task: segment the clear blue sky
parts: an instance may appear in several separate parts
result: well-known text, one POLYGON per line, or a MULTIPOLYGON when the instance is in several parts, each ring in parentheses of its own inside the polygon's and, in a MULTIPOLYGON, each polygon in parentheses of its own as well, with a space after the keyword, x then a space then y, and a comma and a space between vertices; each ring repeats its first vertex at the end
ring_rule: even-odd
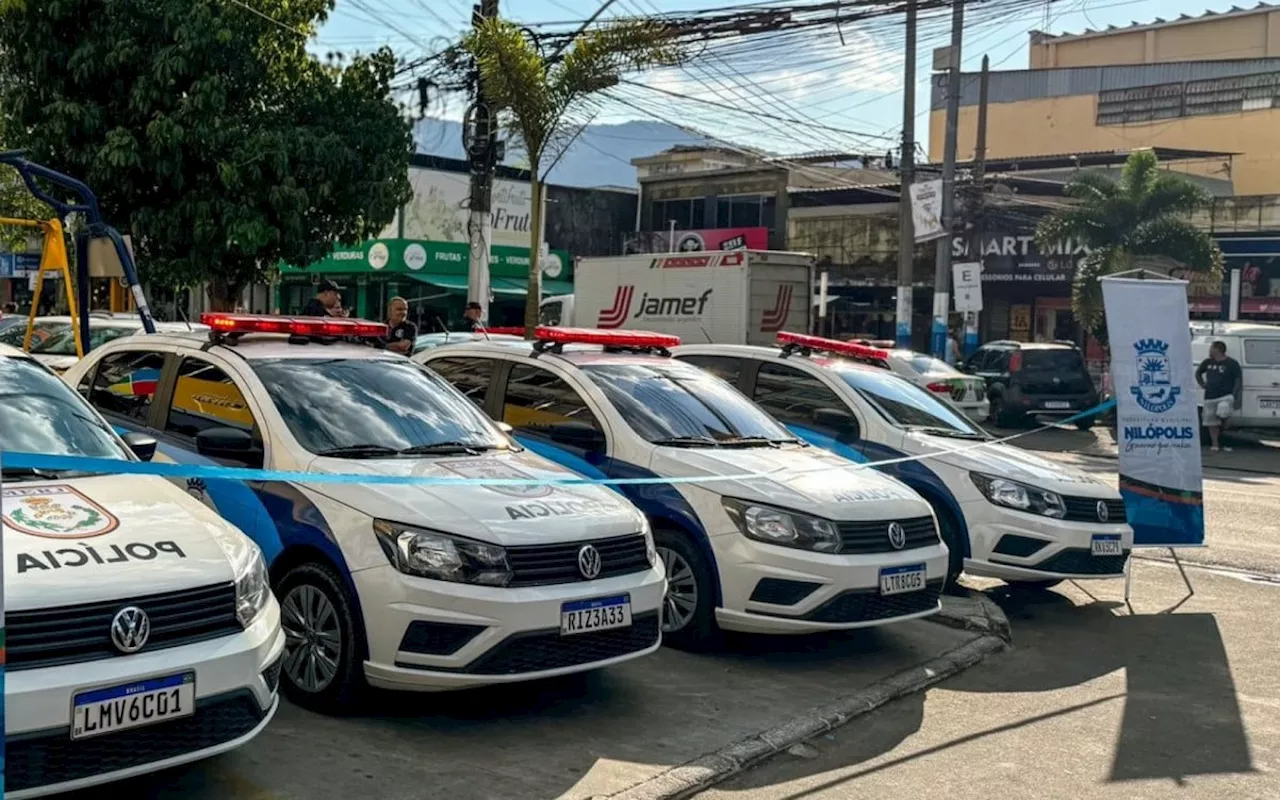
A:
MULTIPOLYGON (((884 27, 861 31, 844 27, 845 43, 816 36, 799 53, 781 53, 767 63, 726 58, 647 78, 661 87, 734 105, 741 112, 730 112, 671 99, 644 89, 628 88, 624 93, 651 113, 607 100, 592 110, 598 122, 663 117, 735 141, 788 153, 835 148, 885 148, 901 128, 901 34, 884 27), (781 116, 816 121, 842 131, 803 130, 752 115, 759 108, 781 116)), ((964 43, 965 69, 976 69, 983 54, 989 55, 994 69, 1026 68, 1028 31, 1036 29, 1057 33, 1128 24, 1231 9, 1232 0, 1060 0, 1036 4, 1021 0, 1014 11, 1001 11, 1013 0, 992 0, 969 7, 964 43)), ((407 59, 434 51, 445 41, 456 39, 469 23, 470 0, 337 0, 337 7, 316 42, 316 50, 364 51, 385 44, 407 59)), ((502 0, 501 14, 528 23, 585 19, 599 6, 599 0, 502 0)), ((925 125, 932 48, 948 43, 945 18, 921 25, 919 54, 918 125, 925 125)), ((732 5, 724 0, 616 0, 605 16, 626 16, 732 5)), ((461 107, 458 102, 435 109, 438 114, 456 117, 461 107)), ((1244 7, 1254 3, 1234 0, 1244 7)))

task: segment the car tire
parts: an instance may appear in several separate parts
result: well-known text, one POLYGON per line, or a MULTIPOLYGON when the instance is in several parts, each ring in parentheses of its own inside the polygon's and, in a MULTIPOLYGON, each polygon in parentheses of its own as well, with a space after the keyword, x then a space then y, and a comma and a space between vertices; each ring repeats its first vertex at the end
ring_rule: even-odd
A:
POLYGON ((715 620, 715 585, 711 567, 701 549, 682 532, 657 528, 654 532, 655 546, 664 564, 668 585, 663 605, 663 641, 676 648, 694 651, 714 649, 720 643, 720 632, 715 620), (669 626, 683 622, 674 629, 669 626))
POLYGON ((1030 580, 1026 581, 1020 580, 1016 581, 1007 579, 1006 584, 1012 588, 1021 590, 1034 591, 1040 591, 1047 590, 1062 583, 1064 579, 1049 579, 1040 581, 1030 580))
POLYGON ((999 428, 1011 428, 1015 423, 1015 419, 1005 407, 1003 399, 999 396, 991 398, 990 403, 989 419, 999 428))
POLYGON ((1078 420, 1074 423, 1078 430, 1086 432, 1091 430, 1094 426, 1096 421, 1095 417, 1091 416, 1078 420))
POLYGON ((356 707, 368 689, 363 670, 365 645, 363 630, 345 586, 337 574, 326 564, 311 562, 298 565, 285 574, 276 587, 276 594, 280 602, 282 625, 286 635, 285 653, 282 662, 281 689, 297 705, 323 713, 340 714, 356 707), (304 653, 309 646, 314 650, 311 654, 304 653))
POLYGON ((960 527, 950 512, 934 506, 939 528, 939 534, 949 550, 948 569, 943 591, 950 592, 955 591, 959 586, 958 581, 963 572, 964 564, 964 544, 960 539, 960 527))

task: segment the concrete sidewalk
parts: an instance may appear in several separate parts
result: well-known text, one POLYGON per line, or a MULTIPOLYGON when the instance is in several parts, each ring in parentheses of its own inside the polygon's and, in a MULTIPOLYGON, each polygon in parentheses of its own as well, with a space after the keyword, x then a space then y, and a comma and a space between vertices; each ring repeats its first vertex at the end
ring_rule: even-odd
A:
MULTIPOLYGON (((1207 447, 1202 450, 1203 466, 1219 469, 1267 474, 1280 474, 1280 439, 1272 434, 1262 435, 1252 431, 1228 431, 1225 444, 1232 448, 1231 452, 1211 453, 1207 447)), ((1102 426, 1098 426, 1089 431, 1081 431, 1073 427, 1055 427, 1021 436, 1010 443, 1029 450, 1052 452, 1071 452, 1095 458, 1118 459, 1118 447, 1110 429, 1102 426)), ((1027 432, 1030 428, 1014 429, 988 427, 988 431, 999 438, 1027 432)))

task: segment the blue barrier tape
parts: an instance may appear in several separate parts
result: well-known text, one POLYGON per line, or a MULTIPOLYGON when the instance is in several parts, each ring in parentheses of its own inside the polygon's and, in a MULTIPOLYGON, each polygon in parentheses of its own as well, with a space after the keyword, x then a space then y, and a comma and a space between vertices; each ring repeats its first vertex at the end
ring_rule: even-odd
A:
MULTIPOLYGON (((10 451, 0 454, 0 465, 6 468, 80 472, 94 474, 122 474, 145 475, 176 479, 201 479, 318 484, 406 485, 423 486, 496 486, 591 485, 631 486, 640 485, 697 484, 770 478, 782 471, 787 477, 830 470, 829 466, 807 470, 780 469, 766 472, 708 476, 605 479, 574 477, 511 479, 470 478, 340 473, 322 473, 185 464, 160 463, 61 455, 50 455, 10 451)), ((859 464, 850 463, 849 467, 860 469, 916 461, 954 453, 962 453, 1012 441, 1063 424, 1068 424, 1107 411, 1116 404, 1113 399, 1056 423, 998 439, 982 441, 958 448, 944 448, 922 454, 859 464)))

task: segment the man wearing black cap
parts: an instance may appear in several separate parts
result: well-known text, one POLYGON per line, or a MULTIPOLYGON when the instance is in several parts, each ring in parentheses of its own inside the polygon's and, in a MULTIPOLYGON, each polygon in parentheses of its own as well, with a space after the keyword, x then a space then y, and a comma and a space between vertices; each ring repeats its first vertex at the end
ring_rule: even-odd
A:
POLYGON ((331 280, 326 278, 319 281, 317 294, 306 304, 300 313, 301 316, 323 317, 328 316, 345 317, 349 314, 341 306, 341 287, 331 280))
POLYGON ((460 327, 460 331, 465 332, 474 332, 484 328, 482 318, 483 310, 481 306, 478 302, 469 302, 464 312, 464 318, 460 327))

